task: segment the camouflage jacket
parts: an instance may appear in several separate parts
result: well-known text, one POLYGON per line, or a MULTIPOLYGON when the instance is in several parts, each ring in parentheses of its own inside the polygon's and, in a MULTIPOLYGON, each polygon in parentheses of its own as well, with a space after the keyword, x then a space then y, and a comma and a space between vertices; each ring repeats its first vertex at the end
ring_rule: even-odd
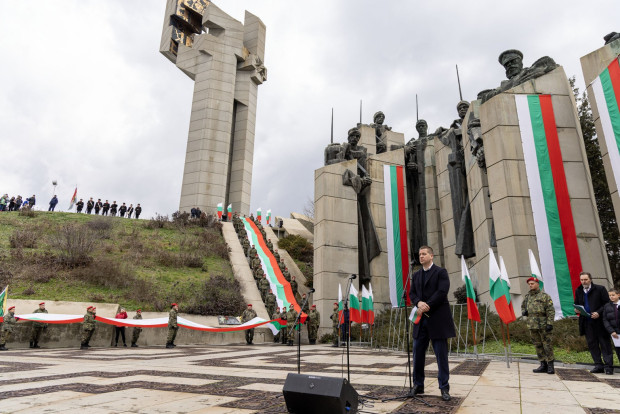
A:
POLYGON ((171 328, 178 328, 177 319, 177 315, 178 313, 174 308, 170 310, 169 315, 168 327, 171 328))
POLYGON ((95 318, 96 320, 96 315, 91 311, 89 310, 84 316, 84 320, 82 324, 82 329, 87 331, 94 330, 96 325, 95 318))
POLYGON ((270 284, 266 277, 264 277, 260 279, 259 285, 259 289, 261 290, 268 291, 270 287, 270 284))
POLYGON ((335 309, 330 317, 332 320, 332 324, 334 328, 337 328, 339 324, 339 312, 337 308, 336 311, 335 309))
MULTIPOLYGON (((142 319, 142 315, 141 314, 137 314, 132 318, 135 320, 140 320, 142 319)), ((141 332, 142 328, 140 327, 135 327, 134 329, 140 332, 141 332)))
POLYGON ((272 293, 268 293, 266 297, 265 303, 266 307, 275 307, 276 305, 276 296, 272 293))
POLYGON ((282 270, 282 273, 285 279, 290 282, 291 278, 290 273, 287 269, 283 269, 285 270, 282 270))
POLYGON ((545 329, 547 325, 552 325, 554 320, 555 312, 551 297, 546 293, 540 290, 534 291, 530 290, 526 295, 521 307, 522 311, 527 311, 527 325, 529 329, 536 330, 541 330, 545 329))
POLYGON ((270 251, 271 250, 273 249, 273 243, 271 241, 267 241, 266 244, 266 245, 270 251))
POLYGON ((280 318, 284 320, 285 321, 287 321, 287 312, 281 312, 280 314, 280 318))
POLYGON ((297 293, 298 289, 298 284, 296 280, 292 280, 291 282, 290 280, 290 284, 293 294, 297 293))
POLYGON ((13 314, 9 312, 8 313, 4 315, 4 323, 3 321, 1 330, 4 331, 9 332, 13 332, 13 330, 17 320, 13 314))
MULTIPOLYGON (((46 323, 36 321, 33 322, 33 327, 40 327, 45 328, 49 325, 46 323)), ((48 313, 47 309, 42 309, 38 308, 32 312, 35 313, 48 313)))
POLYGON ((261 277, 264 275, 264 271, 263 271, 262 267, 258 267, 258 268, 255 272, 255 279, 259 281, 259 282, 262 281, 263 278, 261 277))
POLYGON ((252 269, 257 269, 262 267, 261 265, 261 261, 258 257, 254 257, 252 260, 251 265, 252 263, 252 269))
POLYGON ((257 253, 257 251, 255 247, 253 245, 250 249, 250 257, 255 257, 257 253))
POLYGON ((279 311, 275 311, 277 312, 274 312, 272 316, 272 320, 277 320, 281 318, 281 315, 279 311))
POLYGON ((256 311, 252 309, 246 309, 243 313, 241 319, 242 324, 251 320, 257 316, 256 311))
POLYGON ((311 326, 318 327, 320 322, 320 313, 317 311, 313 309, 308 314, 309 326, 311 326))
POLYGON ((289 310, 287 313, 287 325, 292 326, 297 318, 298 314, 295 310, 289 310))

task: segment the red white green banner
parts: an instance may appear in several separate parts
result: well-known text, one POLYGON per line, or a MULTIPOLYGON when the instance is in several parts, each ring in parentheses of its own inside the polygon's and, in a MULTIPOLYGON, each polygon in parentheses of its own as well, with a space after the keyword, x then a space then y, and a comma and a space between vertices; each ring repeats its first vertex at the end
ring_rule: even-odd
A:
POLYGON ((267 209, 266 220, 267 225, 271 224, 270 223, 271 215, 271 209, 269 209, 268 211, 267 209))
POLYGON ((6 286, 4 290, 0 293, 0 321, 3 321, 3 315, 6 314, 7 308, 7 304, 8 286, 6 286))
POLYGON ((361 308, 357 290, 351 282, 349 293, 349 308, 350 322, 361 323, 361 308))
POLYGON ((222 204, 221 202, 217 204, 217 213, 218 219, 220 219, 221 220, 223 212, 223 202, 222 204))
POLYGON ((516 95, 515 98, 520 130, 534 222, 542 271, 545 275, 545 290, 553 300, 557 319, 574 314, 573 305, 573 293, 579 285, 579 274, 582 269, 573 216, 555 119, 551 95, 516 95))
POLYGON ((276 297, 278 307, 284 307, 289 308, 290 304, 293 304, 294 308, 298 313, 301 309, 296 300, 289 282, 284 277, 275 258, 267 246, 256 224, 250 219, 246 217, 242 221, 248 237, 250 244, 255 247, 261 262, 263 270, 270 284, 272 291, 276 297))
POLYGON ((374 305, 373 300, 372 287, 369 282, 369 290, 362 284, 362 292, 361 315, 361 322, 370 324, 368 325, 373 325, 375 316, 374 311, 374 305))
POLYGON ((424 313, 418 312, 418 307, 416 306, 414 306, 409 316, 409 319, 412 323, 417 324, 419 323, 423 314, 424 313))
POLYGON ((511 298, 508 283, 503 278, 493 250, 489 248, 489 271, 490 295, 493 300, 497 312, 500 318, 504 323, 508 324, 516 320, 516 318, 511 303, 511 298))
POLYGON ((617 57, 608 66, 591 84, 598 110, 606 145, 608 150, 610 164, 617 187, 620 187, 620 63, 617 57))
POLYGON ((476 322, 481 322, 479 313, 476 302, 476 297, 474 288, 465 260, 464 256, 462 254, 461 258, 462 278, 464 282, 466 287, 467 303, 468 319, 478 321, 476 322))
POLYGON ((77 198, 77 187, 76 187, 73 195, 70 201, 70 205, 68 209, 69 210, 71 210, 76 202, 77 198))
MULTIPOLYGON (((403 292, 410 286, 407 286, 409 263, 409 258, 405 201, 404 170, 403 166, 384 165, 384 184, 387 238, 388 258, 388 267, 390 300, 393 307, 401 307, 405 305, 403 302, 403 292)), ((407 305, 411 305, 408 293, 406 296, 407 305)))
POLYGON ((260 207, 257 210, 257 219, 260 223, 262 215, 262 211, 260 207))
POLYGON ((540 270, 534 255, 533 251, 530 249, 528 249, 528 254, 530 263, 531 271, 531 276, 535 278, 539 281, 539 287, 542 291, 544 287, 544 284, 541 271, 540 270))
POLYGON ((229 204, 227 208, 227 212, 228 220, 230 221, 232 217, 232 204, 229 204))

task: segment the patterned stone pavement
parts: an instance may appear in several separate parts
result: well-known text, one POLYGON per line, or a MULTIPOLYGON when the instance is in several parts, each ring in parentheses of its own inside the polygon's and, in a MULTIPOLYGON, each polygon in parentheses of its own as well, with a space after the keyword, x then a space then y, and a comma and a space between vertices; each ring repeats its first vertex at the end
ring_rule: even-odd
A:
MULTIPOLYGON (((272 344, 250 346, 228 346, 178 347, 173 350, 161 348, 96 348, 86 351, 71 349, 14 350, 2 353, 0 364, 0 413, 287 413, 282 390, 287 373, 297 371, 296 349, 272 344)), ((433 358, 427 358, 426 400, 432 407, 413 401, 381 401, 399 395, 408 390, 405 353, 351 349, 351 383, 361 396, 360 413, 589 413, 598 414, 620 412, 620 376, 593 375, 584 370, 559 368, 556 375, 532 374, 533 365, 513 363, 509 369, 504 362, 450 360, 452 401, 444 403, 436 386, 436 365, 433 358)), ((346 376, 346 356, 343 348, 336 349, 323 345, 302 346, 301 373, 335 377, 346 376)))

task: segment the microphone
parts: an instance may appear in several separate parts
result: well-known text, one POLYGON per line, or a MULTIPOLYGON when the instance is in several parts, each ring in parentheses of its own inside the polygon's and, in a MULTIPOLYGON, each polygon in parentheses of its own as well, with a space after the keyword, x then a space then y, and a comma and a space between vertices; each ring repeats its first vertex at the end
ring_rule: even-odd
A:
POLYGON ((312 293, 314 293, 316 290, 317 289, 311 288, 309 292, 312 293))
POLYGON ((357 277, 357 275, 353 274, 352 273, 349 277, 350 280, 356 279, 357 277))

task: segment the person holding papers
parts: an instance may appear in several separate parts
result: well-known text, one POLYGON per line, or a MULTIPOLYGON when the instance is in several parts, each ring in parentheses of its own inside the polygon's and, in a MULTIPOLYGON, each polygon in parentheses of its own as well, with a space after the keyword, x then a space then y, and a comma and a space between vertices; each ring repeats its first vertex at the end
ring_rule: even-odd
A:
MULTIPOLYGON (((620 304, 619 300, 620 298, 618 289, 613 288, 608 291, 610 302, 605 304, 602 315, 604 327, 608 333, 612 336, 612 340, 615 348, 616 354, 620 361, 620 319, 619 314, 620 310, 619 308, 620 304)), ((613 367, 610 372, 613 374, 613 367)))

